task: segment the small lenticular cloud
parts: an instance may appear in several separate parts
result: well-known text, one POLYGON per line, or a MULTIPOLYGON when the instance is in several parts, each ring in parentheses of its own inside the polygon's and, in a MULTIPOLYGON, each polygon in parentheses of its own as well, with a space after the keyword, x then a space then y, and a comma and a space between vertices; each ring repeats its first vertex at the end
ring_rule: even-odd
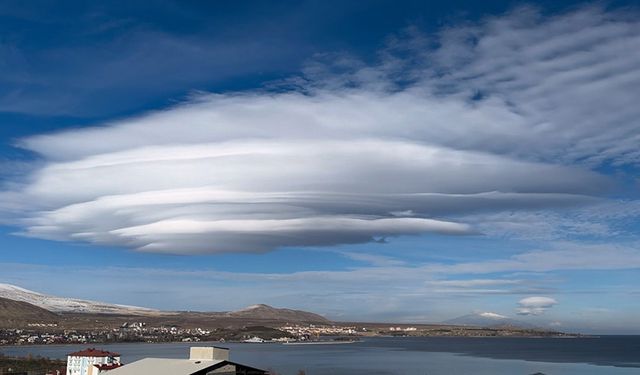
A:
POLYGON ((516 310, 517 314, 522 315, 541 315, 545 313, 548 309, 552 307, 558 303, 555 299, 548 297, 536 296, 521 299, 518 303, 519 306, 516 310))

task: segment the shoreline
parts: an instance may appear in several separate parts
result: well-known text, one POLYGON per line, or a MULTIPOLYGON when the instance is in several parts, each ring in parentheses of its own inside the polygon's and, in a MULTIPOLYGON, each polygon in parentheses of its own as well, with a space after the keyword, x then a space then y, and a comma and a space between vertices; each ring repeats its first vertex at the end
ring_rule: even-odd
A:
POLYGON ((118 345, 129 344, 133 345, 140 344, 173 344, 196 345, 200 343, 216 343, 222 345, 226 343, 235 344, 274 344, 293 345, 326 344, 345 344, 361 342, 367 339, 374 338, 419 339, 419 338, 438 339, 444 338, 453 339, 538 339, 598 339, 604 337, 640 337, 640 335, 583 335, 567 336, 563 335, 555 336, 448 336, 444 335, 440 336, 404 336, 382 335, 373 335, 369 336, 355 336, 359 340, 333 341, 296 341, 286 342, 276 341, 250 342, 230 340, 221 341, 217 340, 209 341, 211 340, 185 342, 183 341, 123 341, 71 343, 56 343, 44 344, 40 343, 34 344, 29 343, 25 344, 0 344, 0 352, 2 348, 19 347, 44 347, 67 346, 85 346, 108 345, 118 345))
POLYGON ((333 345, 348 344, 352 344, 361 342, 361 340, 352 340, 348 341, 317 341, 303 342, 305 341, 299 342, 283 342, 282 345, 333 345))

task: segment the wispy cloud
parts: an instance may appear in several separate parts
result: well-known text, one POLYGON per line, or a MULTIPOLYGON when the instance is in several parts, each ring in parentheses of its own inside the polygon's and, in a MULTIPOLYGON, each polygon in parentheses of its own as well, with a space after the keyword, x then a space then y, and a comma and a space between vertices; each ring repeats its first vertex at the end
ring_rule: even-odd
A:
POLYGON ((407 262, 399 259, 387 256, 375 254, 352 252, 340 252, 340 254, 350 259, 362 262, 367 263, 374 266, 402 266, 407 265, 407 262))
MULTIPOLYGON (((104 293, 113 288, 114 297, 118 296, 117 283, 122 283, 122 289, 131 288, 131 276, 163 290, 180 290, 180 284, 187 282, 189 290, 201 288, 208 293, 224 293, 210 289, 238 288, 248 295, 232 303, 237 304, 252 298, 266 298, 273 302, 281 293, 297 295, 294 304, 305 303, 309 297, 331 290, 330 295, 359 295, 366 304, 374 303, 377 299, 392 295, 405 302, 428 297, 447 297, 453 294, 464 295, 503 294, 528 295, 553 292, 558 281, 547 276, 519 274, 517 279, 509 275, 516 271, 542 271, 547 272, 577 269, 584 271, 607 270, 640 269, 640 250, 612 248, 606 251, 594 247, 574 245, 575 249, 571 252, 559 250, 535 251, 524 253, 514 258, 532 261, 515 261, 511 259, 497 259, 448 265, 429 263, 410 265, 395 264, 386 257, 367 257, 371 265, 340 270, 321 270, 272 273, 250 272, 236 272, 221 270, 136 267, 75 267, 71 274, 80 279, 91 275, 98 279, 112 280, 105 287, 104 293), (591 253, 600 253, 594 257, 583 256, 591 253), (582 258, 570 264, 568 259, 582 258), (473 275, 487 275, 480 278, 473 275), (294 291, 290 285, 297 285, 294 291)), ((65 267, 4 264, 5 273, 3 281, 21 283, 23 279, 33 281, 33 275, 58 272, 65 267)), ((83 285, 70 281, 67 286, 59 290, 83 288, 83 285)), ((93 287, 85 291, 92 294, 93 287)), ((29 284, 23 286, 37 288, 29 284)), ((315 308, 323 308, 319 304, 315 308)))
MULTIPOLYGON (((207 266, 176 267, 170 266, 81 266, 51 265, 1 264, 3 270, 2 281, 53 294, 95 299, 96 291, 108 302, 141 305, 164 309, 230 310, 261 302, 278 306, 305 309, 322 313, 334 319, 354 319, 437 322, 461 315, 461 311, 493 311, 507 316, 512 311, 514 302, 533 296, 552 296, 562 303, 563 309, 549 309, 547 301, 525 299, 515 310, 534 319, 543 313, 551 319, 564 321, 568 330, 577 327, 619 327, 634 321, 634 317, 621 311, 597 310, 598 314, 587 314, 596 294, 604 307, 621 298, 627 299, 632 312, 637 304, 632 297, 634 286, 600 278, 597 284, 571 285, 571 277, 561 271, 580 270, 580 278, 603 274, 601 270, 640 270, 640 251, 632 246, 593 245, 560 242, 548 249, 526 251, 514 256, 494 254, 491 259, 445 264, 433 262, 402 262, 388 256, 341 254, 361 263, 337 270, 330 266, 314 270, 279 272, 252 272, 207 266), (42 285, 42 274, 65 274, 66 278, 55 278, 42 285), (580 305, 585 306, 583 314, 567 316, 567 311, 580 311, 580 305), (88 278, 94 281, 91 285, 81 282, 88 278), (620 320, 608 322, 614 315, 620 320)), ((335 254, 333 249, 326 254, 335 254)))
POLYGON ((640 246, 636 243, 624 245, 614 244, 591 244, 564 242, 550 242, 550 249, 527 251, 514 255, 506 259, 494 259, 472 262, 461 262, 454 264, 442 264, 425 266, 431 271, 452 274, 483 274, 505 272, 544 272, 560 270, 596 270, 635 269, 640 267, 640 246))

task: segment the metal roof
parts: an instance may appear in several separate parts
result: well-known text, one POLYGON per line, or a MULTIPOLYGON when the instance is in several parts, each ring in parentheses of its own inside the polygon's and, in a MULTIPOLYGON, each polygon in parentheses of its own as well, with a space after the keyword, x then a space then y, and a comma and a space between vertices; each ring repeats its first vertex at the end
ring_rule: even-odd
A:
POLYGON ((108 372, 109 375, 190 375, 202 370, 219 365, 228 361, 220 360, 199 360, 177 359, 151 358, 147 358, 128 364, 108 372))

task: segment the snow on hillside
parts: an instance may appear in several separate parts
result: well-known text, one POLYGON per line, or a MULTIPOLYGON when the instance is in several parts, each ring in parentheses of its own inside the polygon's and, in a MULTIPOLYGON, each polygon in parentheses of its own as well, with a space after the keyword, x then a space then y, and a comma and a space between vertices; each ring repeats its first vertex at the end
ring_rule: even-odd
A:
POLYGON ((235 313, 243 312, 247 312, 259 309, 265 309, 263 308, 273 309, 272 307, 267 305, 261 304, 254 304, 241 309, 235 311, 229 312, 230 314, 235 313))
POLYGON ((101 313, 104 314, 135 314, 142 315, 156 312, 156 310, 141 307, 113 304, 77 299, 51 296, 32 291, 13 285, 0 283, 0 297, 18 301, 26 302, 53 312, 101 313))
POLYGON ((508 319, 508 317, 506 316, 491 312, 479 312, 478 315, 485 318, 494 319, 508 319))
POLYGON ((506 316, 492 312, 474 312, 474 313, 448 320, 443 323, 447 324, 462 325, 484 327, 499 327, 508 326, 522 328, 532 328, 533 326, 524 322, 512 319, 506 316))

